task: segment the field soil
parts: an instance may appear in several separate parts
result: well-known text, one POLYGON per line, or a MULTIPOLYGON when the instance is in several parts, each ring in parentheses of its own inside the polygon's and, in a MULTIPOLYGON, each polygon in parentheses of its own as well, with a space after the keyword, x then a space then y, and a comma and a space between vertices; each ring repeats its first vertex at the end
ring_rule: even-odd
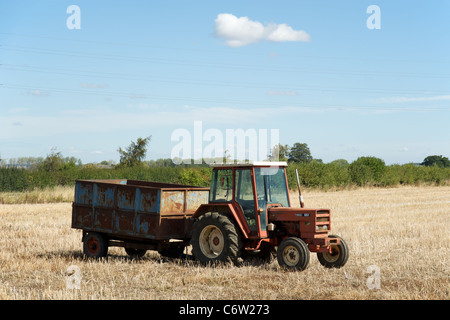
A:
MULTIPOLYGON (((315 254, 311 254, 310 266, 304 272, 287 272, 279 268, 277 261, 262 265, 248 264, 239 267, 228 265, 213 267, 204 267, 189 259, 164 259, 156 252, 147 252, 143 259, 130 259, 122 248, 110 248, 108 257, 99 261, 84 258, 82 252, 81 231, 71 229, 71 203, 0 204, 0 299, 234 299, 281 300, 304 299, 421 299, 426 300, 449 299, 450 277, 449 263, 450 235, 449 225, 450 211, 450 187, 423 187, 371 188, 329 192, 305 191, 304 196, 306 207, 330 208, 332 212, 332 233, 345 238, 350 250, 350 257, 347 264, 341 269, 326 269, 319 264, 315 254)), ((298 206, 298 196, 293 192, 291 196, 294 206, 298 206)))

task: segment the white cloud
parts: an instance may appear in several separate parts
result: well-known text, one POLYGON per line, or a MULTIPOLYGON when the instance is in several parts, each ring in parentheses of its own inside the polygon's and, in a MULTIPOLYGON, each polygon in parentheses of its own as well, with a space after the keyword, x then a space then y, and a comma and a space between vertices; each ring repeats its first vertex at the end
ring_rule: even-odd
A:
POLYGON ((47 92, 44 92, 37 89, 36 89, 29 91, 29 93, 30 95, 44 97, 42 96, 47 96, 51 95, 47 92))
POLYGON ((87 83, 83 82, 79 85, 82 85, 80 86, 84 88, 95 89, 102 89, 106 87, 106 84, 102 83, 101 84, 87 83))
POLYGON ((117 130, 118 124, 123 131, 146 127, 150 125, 154 128, 165 128, 173 126, 184 126, 188 123, 201 120, 213 126, 226 125, 236 125, 236 119, 241 119, 241 123, 247 125, 258 125, 264 120, 304 113, 312 113, 323 112, 323 110, 305 107, 270 107, 254 109, 244 109, 236 107, 203 107, 187 106, 180 110, 166 109, 153 112, 127 112, 111 110, 107 112, 100 112, 101 108, 94 110, 87 109, 69 110, 55 114, 34 116, 26 115, 0 115, 0 127, 5 129, 0 131, 0 139, 22 139, 30 137, 58 136, 64 134, 70 134, 89 133, 93 135, 100 134, 106 134, 117 130), (20 122, 21 126, 13 125, 20 122))
POLYGON ((12 114, 23 114, 29 111, 31 109, 29 108, 19 107, 17 108, 13 108, 9 110, 9 113, 12 114))
POLYGON ((215 35, 218 37, 226 40, 226 44, 231 47, 238 47, 265 40, 276 42, 295 41, 310 41, 310 37, 304 30, 295 30, 287 24, 270 24, 266 26, 259 22, 251 20, 247 17, 237 17, 232 14, 224 13, 220 13, 215 20, 215 35))
POLYGON ((69 148, 68 152, 71 154, 78 154, 82 153, 81 151, 72 146, 72 147, 69 148))
POLYGON ((267 36, 267 40, 276 42, 293 41, 301 41, 305 42, 310 41, 310 37, 305 31, 301 30, 298 31, 294 30, 289 26, 285 24, 278 25, 270 25, 267 27, 270 31, 267 36))
POLYGON ((248 17, 242 17, 238 18, 231 14, 222 13, 224 14, 219 14, 215 20, 215 32, 218 37, 226 39, 226 44, 232 47, 236 47, 245 45, 256 42, 262 39, 264 32, 264 26, 259 22, 250 20, 248 17))

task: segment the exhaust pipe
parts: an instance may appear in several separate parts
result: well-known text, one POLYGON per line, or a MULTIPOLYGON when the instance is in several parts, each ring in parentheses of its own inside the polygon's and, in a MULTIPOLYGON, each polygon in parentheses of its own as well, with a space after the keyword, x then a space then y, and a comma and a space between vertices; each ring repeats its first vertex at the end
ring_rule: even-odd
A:
POLYGON ((303 208, 304 208, 304 204, 303 197, 301 192, 300 183, 298 172, 297 168, 296 170, 297 186, 298 186, 299 198, 300 207, 303 208))

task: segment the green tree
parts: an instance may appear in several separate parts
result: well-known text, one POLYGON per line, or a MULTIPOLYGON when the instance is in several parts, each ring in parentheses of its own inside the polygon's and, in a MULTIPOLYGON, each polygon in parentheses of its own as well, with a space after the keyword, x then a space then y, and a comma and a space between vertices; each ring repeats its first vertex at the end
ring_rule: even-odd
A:
POLYGON ((349 164, 347 160, 343 159, 338 159, 330 162, 331 165, 335 165, 339 167, 345 168, 349 166, 349 164))
POLYGON ((384 172, 385 172, 386 168, 385 162, 381 159, 374 157, 360 157, 349 165, 349 172, 353 182, 357 183, 359 185, 363 185, 371 182, 373 183, 380 182, 384 172))
POLYGON ((132 141, 130 145, 124 150, 119 147, 118 151, 120 155, 120 161, 119 166, 127 167, 131 167, 136 166, 141 164, 145 157, 147 150, 147 144, 151 141, 151 136, 144 138, 138 138, 136 142, 132 141))
POLYGON ((433 166, 435 165, 439 167, 445 167, 443 168, 450 167, 450 160, 446 157, 441 156, 443 155, 433 155, 425 158, 423 162, 421 164, 425 166, 433 166))
POLYGON ((63 166, 63 159, 61 153, 62 152, 55 152, 57 151, 53 148, 51 151, 44 160, 41 165, 41 167, 43 170, 48 172, 61 170, 63 166))
POLYGON ((27 173, 24 169, 12 168, 0 168, 0 192, 19 191, 25 191, 28 187, 27 173))
POLYGON ((289 152, 288 161, 293 162, 309 162, 313 160, 310 150, 306 143, 295 143, 291 148, 289 152))
POLYGON ((287 145, 282 145, 279 143, 273 147, 271 151, 271 153, 269 157, 270 160, 281 161, 287 161, 288 159, 290 147, 286 144, 287 145))
POLYGON ((63 158, 61 152, 56 152, 56 148, 52 148, 51 153, 47 155, 47 156, 42 162, 38 163, 40 169, 48 172, 59 171, 67 169, 71 169, 81 165, 81 160, 77 159, 74 157, 69 157, 63 158))

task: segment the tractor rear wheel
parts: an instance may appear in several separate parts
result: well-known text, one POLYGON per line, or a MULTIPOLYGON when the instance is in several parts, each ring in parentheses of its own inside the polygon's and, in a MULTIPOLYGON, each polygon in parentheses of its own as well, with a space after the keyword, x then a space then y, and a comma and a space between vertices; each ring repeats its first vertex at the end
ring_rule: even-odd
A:
POLYGON ((192 246, 192 253, 196 259, 204 264, 220 262, 230 262, 237 263, 240 247, 240 238, 235 226, 231 220, 226 215, 216 212, 208 212, 202 216, 195 222, 193 226, 191 242, 192 246))
POLYGON ((318 252, 317 257, 319 261, 324 267, 329 268, 339 268, 345 265, 349 257, 349 250, 347 245, 345 241, 341 237, 334 235, 330 235, 329 238, 336 238, 340 239, 340 245, 331 245, 331 252, 318 252))
POLYGON ((309 263, 310 257, 310 253, 308 248, 305 242, 299 238, 295 237, 290 237, 283 240, 278 247, 277 252, 277 259, 280 266, 288 270, 299 271, 306 269, 309 263))

